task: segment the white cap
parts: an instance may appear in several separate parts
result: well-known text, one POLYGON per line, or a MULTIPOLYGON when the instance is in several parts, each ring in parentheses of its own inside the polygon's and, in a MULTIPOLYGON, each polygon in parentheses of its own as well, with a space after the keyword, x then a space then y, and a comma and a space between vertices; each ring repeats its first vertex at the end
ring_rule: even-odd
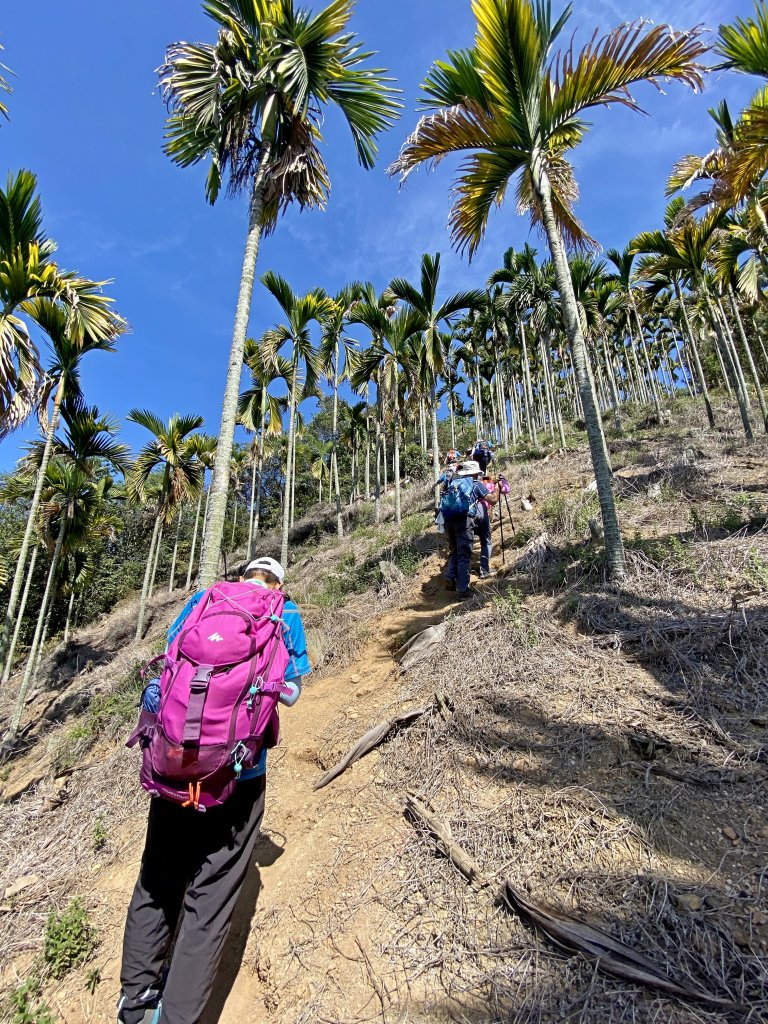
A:
POLYGON ((466 477, 483 474, 480 466, 476 461, 470 460, 464 462, 458 467, 457 474, 458 477, 466 477))
POLYGON ((271 557, 266 556, 262 556, 249 563, 244 571, 244 575, 253 570, 263 570, 272 573, 278 580, 282 584, 285 578, 285 571, 280 563, 271 557))

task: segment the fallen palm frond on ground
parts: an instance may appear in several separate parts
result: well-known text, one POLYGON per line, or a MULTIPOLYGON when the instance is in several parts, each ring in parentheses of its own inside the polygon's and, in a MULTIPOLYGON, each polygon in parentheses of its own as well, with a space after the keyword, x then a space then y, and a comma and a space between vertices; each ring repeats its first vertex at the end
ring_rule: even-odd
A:
MULTIPOLYGON (((650 959, 598 928, 574 916, 530 898, 506 879, 501 890, 501 900, 510 911, 530 921, 550 940, 569 953, 579 953, 593 960, 600 970, 633 983, 656 989, 677 998, 708 1003, 726 1010, 745 1013, 749 1008, 730 999, 719 997, 695 987, 677 983, 650 959)), ((490 883, 475 861, 454 838, 449 824, 430 810, 413 794, 408 795, 405 805, 405 816, 424 829, 440 850, 469 882, 485 889, 490 883)))
POLYGON ((600 970, 633 983, 655 988, 680 999, 704 1002, 723 1009, 746 1013, 749 1008, 732 1000, 724 999, 690 986, 676 983, 656 964, 624 943, 619 942, 607 933, 575 917, 527 897, 507 880, 501 894, 505 905, 512 911, 529 919, 554 943, 565 950, 582 954, 593 959, 600 970))
POLYGON ((337 764, 325 773, 315 784, 313 788, 316 791, 328 785, 356 762, 379 746, 396 731, 406 727, 431 710, 431 705, 397 715, 393 718, 379 724, 366 732, 337 764))

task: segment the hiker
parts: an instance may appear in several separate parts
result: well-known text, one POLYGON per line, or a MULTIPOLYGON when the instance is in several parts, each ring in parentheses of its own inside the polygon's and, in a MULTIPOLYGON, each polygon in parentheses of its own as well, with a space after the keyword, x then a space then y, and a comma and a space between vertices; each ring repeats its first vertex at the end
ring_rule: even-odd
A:
POLYGON ((158 761, 152 752, 158 731, 142 727, 142 721, 159 721, 152 713, 152 684, 146 689, 138 733, 145 758, 141 783, 152 795, 144 852, 125 927, 118 1020, 126 1024, 198 1024, 210 996, 238 897, 251 862, 264 811, 267 748, 277 741, 277 701, 291 706, 299 697, 304 677, 311 671, 299 608, 283 595, 284 569, 274 558, 259 557, 246 566, 238 583, 220 583, 192 597, 169 631, 166 667, 157 687, 163 698, 159 716, 170 778, 151 775, 158 761), (221 759, 222 746, 225 752, 219 766, 189 788, 174 781, 174 770, 190 754, 198 768, 213 749, 221 759), (180 690, 186 703, 180 720, 184 735, 174 748, 166 732, 170 727, 170 708, 178 706, 180 690), (195 645, 222 668, 214 675, 210 664, 197 664, 195 645), (185 688, 183 670, 190 660, 195 667, 191 683, 185 688), (214 748, 211 740, 217 727, 225 742, 214 748), (190 750, 186 735, 196 730, 197 746, 190 750), (223 696, 234 687, 235 700, 223 707, 223 696), (166 972, 166 960, 175 934, 177 939, 166 972), (203 676, 203 698, 193 707, 203 676), (229 743, 240 734, 245 736, 230 752, 229 743), (175 749, 181 756, 174 766, 171 756, 175 749), (211 746, 203 747, 202 736, 208 736, 211 746), (173 691, 166 683, 174 677, 173 691))
POLYGON ((498 493, 491 494, 481 481, 482 470, 476 461, 469 460, 459 464, 454 479, 447 485, 441 498, 440 506, 450 546, 450 555, 446 576, 449 589, 456 589, 458 600, 466 600, 472 595, 469 588, 470 568, 475 527, 475 517, 478 513, 478 502, 486 499, 491 506, 498 502, 498 493))
POLYGON ((487 441, 478 439, 475 444, 469 456, 470 459, 476 461, 480 466, 482 473, 485 474, 489 465, 493 460, 492 444, 487 441))
POLYGON ((490 498, 482 499, 478 504, 477 512, 475 516, 475 532, 478 536, 480 541, 480 557, 479 574, 480 578, 486 578, 491 575, 490 562, 492 551, 492 505, 499 501, 500 494, 496 494, 496 484, 490 475, 486 474, 482 476, 482 483, 491 495, 495 495, 495 502, 491 502, 490 498))

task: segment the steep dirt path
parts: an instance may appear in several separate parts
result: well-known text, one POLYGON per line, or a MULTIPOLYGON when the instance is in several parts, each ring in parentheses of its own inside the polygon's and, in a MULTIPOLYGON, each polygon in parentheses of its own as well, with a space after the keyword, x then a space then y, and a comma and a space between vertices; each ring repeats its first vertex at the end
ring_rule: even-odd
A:
MULTIPOLYGON (((373 753, 319 793, 312 790, 317 779, 370 725, 387 717, 399 704, 400 690, 393 652, 404 638, 441 621, 456 604, 439 579, 444 559, 438 553, 427 558, 406 590, 402 608, 371 619, 370 637, 353 664, 337 674, 322 677, 308 686, 297 705, 283 714, 281 746, 270 755, 267 810, 254 868, 235 919, 222 973, 204 1024, 237 1024, 257 1012, 285 1022, 304 1020, 314 1001, 336 990, 340 1001, 339 1020, 354 1020, 390 1000, 377 981, 368 950, 382 908, 370 906, 375 881, 366 869, 374 850, 389 849, 396 860, 402 820, 399 793, 384 803, 373 785, 380 753, 373 753), (339 922, 347 943, 339 947, 339 922)), ((101 898, 101 983, 93 996, 69 991, 58 993, 54 1001, 66 1024, 101 1024, 114 1019, 123 917, 139 865, 144 821, 133 822, 112 865, 93 883, 101 898)))

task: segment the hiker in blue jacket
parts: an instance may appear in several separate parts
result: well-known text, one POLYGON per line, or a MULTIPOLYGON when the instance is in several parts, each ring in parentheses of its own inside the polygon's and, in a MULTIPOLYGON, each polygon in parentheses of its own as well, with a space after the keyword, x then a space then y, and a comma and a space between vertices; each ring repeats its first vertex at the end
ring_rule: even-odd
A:
MULTIPOLYGON (((265 748, 255 768, 243 772, 233 794, 226 802, 200 815, 160 797, 151 799, 144 854, 125 925, 118 1020, 124 1024, 199 1024, 211 994, 229 930, 231 919, 252 858, 264 811, 267 752, 265 748), (177 938, 169 965, 166 961, 175 933, 177 938)), ((283 611, 284 639, 290 659, 285 678, 293 693, 279 698, 283 704, 293 705, 300 694, 303 677, 311 671, 300 613, 295 603, 286 600, 283 611)), ((272 558, 260 557, 248 564, 241 579, 271 589, 282 589, 285 575, 282 565, 272 558)), ((193 595, 167 634, 169 646, 205 591, 193 595)), ((150 687, 144 694, 151 699, 150 687)))
MULTIPOLYGON (((498 493, 491 493, 481 481, 482 470, 476 461, 469 460, 459 465, 456 472, 456 477, 459 481, 466 480, 465 488, 469 506, 468 510, 451 514, 441 502, 444 518, 444 525, 450 546, 450 556, 446 573, 449 589, 456 589, 458 600, 466 600, 472 595, 469 588, 471 559, 475 533, 475 517, 478 512, 479 503, 484 499, 490 506, 498 502, 498 493)), ((484 509, 480 507, 480 514, 486 514, 484 509)))

